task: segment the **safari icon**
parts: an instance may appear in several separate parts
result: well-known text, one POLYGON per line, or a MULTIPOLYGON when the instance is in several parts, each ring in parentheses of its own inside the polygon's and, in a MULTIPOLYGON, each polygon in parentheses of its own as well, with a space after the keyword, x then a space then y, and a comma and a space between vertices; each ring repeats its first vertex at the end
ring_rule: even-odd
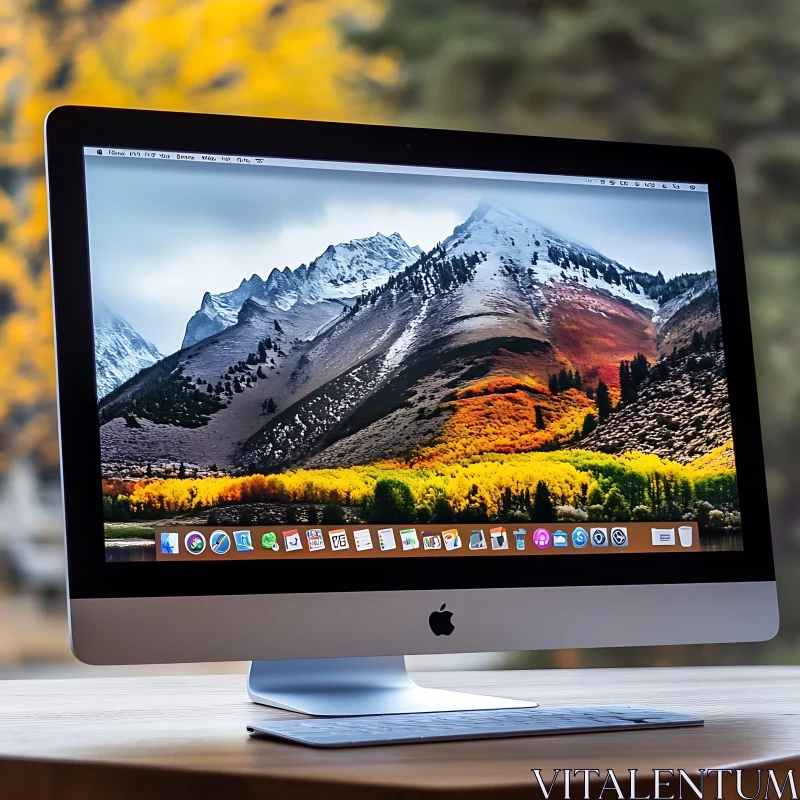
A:
POLYGON ((573 546, 580 549, 587 547, 589 540, 589 536, 586 530, 581 527, 576 527, 573 531, 571 537, 573 546))

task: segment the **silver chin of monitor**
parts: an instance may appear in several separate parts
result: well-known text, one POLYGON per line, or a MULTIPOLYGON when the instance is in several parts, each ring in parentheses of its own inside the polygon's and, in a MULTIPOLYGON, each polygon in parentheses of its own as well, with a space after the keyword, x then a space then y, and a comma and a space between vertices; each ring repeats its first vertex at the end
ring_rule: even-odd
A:
POLYGON ((401 654, 760 641, 776 635, 779 619, 774 581, 729 583, 527 588, 438 591, 370 592, 317 594, 173 597, 70 600, 72 646, 78 658, 96 665, 255 659, 248 684, 250 699, 267 705, 324 716, 531 706, 529 702, 422 689, 408 679, 401 654), (445 604, 448 617, 437 617, 445 604))

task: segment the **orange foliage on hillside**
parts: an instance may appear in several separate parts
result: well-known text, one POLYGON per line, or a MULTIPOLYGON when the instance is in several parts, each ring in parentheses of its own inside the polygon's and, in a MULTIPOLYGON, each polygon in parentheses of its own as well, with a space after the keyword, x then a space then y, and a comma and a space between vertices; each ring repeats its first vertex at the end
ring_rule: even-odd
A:
POLYGON ((507 454, 534 451, 551 442, 557 437, 562 440, 571 438, 580 431, 587 413, 597 413, 596 407, 583 392, 572 389, 553 395, 532 376, 521 379, 508 376, 494 376, 480 380, 458 392, 455 400, 445 404, 445 408, 454 412, 446 422, 440 435, 429 445, 418 449, 413 459, 414 466, 419 467, 439 462, 452 463, 490 452, 507 454), (539 429, 536 423, 536 411, 538 407, 546 427, 539 429))

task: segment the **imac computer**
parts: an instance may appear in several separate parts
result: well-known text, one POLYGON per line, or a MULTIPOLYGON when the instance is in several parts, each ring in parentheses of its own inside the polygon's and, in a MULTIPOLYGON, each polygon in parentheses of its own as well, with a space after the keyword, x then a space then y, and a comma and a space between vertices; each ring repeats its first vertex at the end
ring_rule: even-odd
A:
POLYGON ((62 107, 49 114, 46 139, 71 637, 76 656, 95 665, 252 659, 249 693, 256 702, 323 715, 511 707, 526 703, 419 688, 405 674, 404 654, 766 640, 777 632, 778 616, 744 265, 733 166, 721 152, 703 149, 117 109, 62 107))

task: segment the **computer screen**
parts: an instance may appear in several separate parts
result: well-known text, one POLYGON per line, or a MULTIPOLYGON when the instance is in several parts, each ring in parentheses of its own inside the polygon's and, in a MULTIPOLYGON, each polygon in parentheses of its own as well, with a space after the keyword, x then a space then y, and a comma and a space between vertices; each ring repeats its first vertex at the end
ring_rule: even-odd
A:
POLYGON ((106 561, 162 561, 542 557, 742 549, 738 494, 707 184, 663 182, 658 176, 554 175, 284 159, 225 154, 88 147, 84 148, 106 561))

